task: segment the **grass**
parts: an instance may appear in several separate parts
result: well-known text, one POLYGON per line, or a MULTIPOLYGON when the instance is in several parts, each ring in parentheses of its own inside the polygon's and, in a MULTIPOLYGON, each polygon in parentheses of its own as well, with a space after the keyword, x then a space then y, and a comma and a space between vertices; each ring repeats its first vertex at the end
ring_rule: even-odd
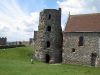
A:
POLYGON ((33 49, 30 47, 21 47, 19 48, 13 48, 4 50, 0 50, 0 75, 100 75, 100 68, 88 67, 86 66, 76 65, 60 64, 46 64, 41 62, 35 61, 34 60, 34 64, 31 64, 30 60, 32 56, 33 49))

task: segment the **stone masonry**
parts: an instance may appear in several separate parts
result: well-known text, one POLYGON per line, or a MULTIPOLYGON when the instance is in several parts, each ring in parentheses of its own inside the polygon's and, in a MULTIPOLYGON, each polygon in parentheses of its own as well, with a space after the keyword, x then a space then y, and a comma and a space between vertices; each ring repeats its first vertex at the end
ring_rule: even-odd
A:
POLYGON ((38 28, 39 30, 34 32, 34 46, 36 50, 35 51, 35 57, 39 60, 48 63, 61 63, 59 62, 70 64, 82 64, 94 66, 100 66, 100 30, 99 32, 100 28, 99 26, 100 21, 97 19, 100 18, 100 14, 86 15, 71 15, 71 17, 69 13, 69 17, 67 23, 67 24, 64 31, 62 33, 61 24, 61 10, 59 7, 59 10, 53 9, 45 9, 41 12, 40 13, 39 24, 38 28), (96 25, 94 24, 97 23, 96 25), (86 27, 89 26, 91 27, 86 27), (85 18, 86 16, 87 18, 85 18), (85 19, 89 19, 87 20, 85 19), (89 20, 89 22, 87 21, 89 20), (94 28, 95 26, 95 30, 94 28))
POLYGON ((37 34, 34 34, 37 36, 35 42, 35 50, 36 48, 35 54, 36 58, 40 60, 41 61, 43 61, 47 63, 58 63, 62 61, 62 44, 63 38, 61 26, 61 10, 59 7, 59 10, 53 9, 45 9, 41 12, 40 12, 39 27, 38 26, 39 30, 38 29, 37 34))
POLYGON ((92 60, 91 59, 91 55, 92 53, 96 53, 97 55, 95 59, 96 63, 95 61, 95 66, 96 66, 100 65, 99 62, 100 64, 99 58, 100 60, 100 33, 92 32, 68 32, 70 33, 65 32, 64 34, 63 32, 63 63, 78 64, 84 64, 91 65, 92 60), (79 37, 82 36, 83 36, 84 40, 83 38, 83 46, 79 46, 78 43, 79 45, 79 37), (73 50, 74 48, 74 52, 73 50))

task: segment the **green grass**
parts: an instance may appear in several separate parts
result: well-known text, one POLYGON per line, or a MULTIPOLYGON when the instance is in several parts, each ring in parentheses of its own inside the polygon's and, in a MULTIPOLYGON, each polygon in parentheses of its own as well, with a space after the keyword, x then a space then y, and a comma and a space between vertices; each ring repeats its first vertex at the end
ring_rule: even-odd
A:
POLYGON ((35 60, 34 64, 31 64, 30 60, 32 56, 33 49, 30 47, 19 47, 21 48, 16 48, 6 49, 5 51, 1 50, 0 51, 0 75, 100 75, 100 68, 89 67, 85 66, 77 65, 57 64, 53 65, 55 64, 47 64, 36 61, 35 60))

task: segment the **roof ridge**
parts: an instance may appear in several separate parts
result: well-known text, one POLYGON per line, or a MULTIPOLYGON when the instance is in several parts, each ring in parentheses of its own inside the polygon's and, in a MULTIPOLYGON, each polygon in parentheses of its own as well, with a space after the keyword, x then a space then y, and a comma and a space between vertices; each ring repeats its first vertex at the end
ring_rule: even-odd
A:
POLYGON ((70 13, 70 16, 79 16, 90 15, 95 15, 100 14, 100 13, 89 13, 85 14, 77 14, 71 15, 70 13))

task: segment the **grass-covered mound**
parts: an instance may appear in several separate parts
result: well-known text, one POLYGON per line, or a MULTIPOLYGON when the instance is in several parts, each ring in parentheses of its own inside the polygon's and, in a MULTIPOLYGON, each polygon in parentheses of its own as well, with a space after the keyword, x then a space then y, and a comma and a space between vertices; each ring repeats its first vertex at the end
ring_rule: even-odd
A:
POLYGON ((47 64, 36 61, 35 60, 34 64, 31 64, 30 60, 32 56, 33 49, 30 47, 22 47, 18 48, 12 48, 4 50, 0 50, 0 75, 100 75, 100 68, 89 67, 77 65, 72 65, 56 64, 47 64))

